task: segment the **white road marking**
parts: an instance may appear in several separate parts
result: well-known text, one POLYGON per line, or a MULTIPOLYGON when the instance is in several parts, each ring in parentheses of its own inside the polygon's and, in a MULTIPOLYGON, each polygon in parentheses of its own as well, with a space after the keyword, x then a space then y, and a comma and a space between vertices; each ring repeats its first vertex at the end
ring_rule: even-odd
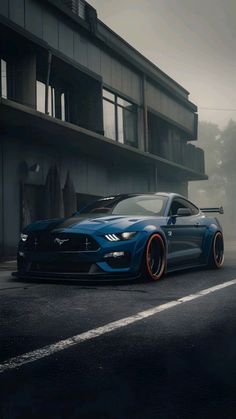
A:
POLYGON ((17 368, 29 363, 39 360, 76 345, 85 341, 87 341, 129 325, 147 318, 171 308, 185 303, 199 298, 222 289, 236 284, 236 279, 225 282, 207 289, 202 290, 198 292, 161 305, 155 307, 138 313, 134 315, 109 323, 105 325, 74 336, 69 338, 44 347, 9 359, 0 365, 0 373, 9 370, 17 368))

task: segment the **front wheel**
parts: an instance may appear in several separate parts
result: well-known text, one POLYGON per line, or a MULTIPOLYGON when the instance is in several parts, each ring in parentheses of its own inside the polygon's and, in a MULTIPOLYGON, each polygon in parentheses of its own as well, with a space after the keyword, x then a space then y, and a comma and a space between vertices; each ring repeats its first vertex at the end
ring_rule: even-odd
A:
POLYGON ((165 270, 166 262, 166 249, 164 241, 161 235, 155 232, 148 240, 144 254, 143 267, 143 274, 150 280, 154 281, 159 280, 162 276, 165 270))
POLYGON ((210 259, 209 263, 210 267, 217 269, 221 268, 223 264, 224 260, 224 245, 223 236, 221 232, 217 232, 214 236, 211 250, 210 259))

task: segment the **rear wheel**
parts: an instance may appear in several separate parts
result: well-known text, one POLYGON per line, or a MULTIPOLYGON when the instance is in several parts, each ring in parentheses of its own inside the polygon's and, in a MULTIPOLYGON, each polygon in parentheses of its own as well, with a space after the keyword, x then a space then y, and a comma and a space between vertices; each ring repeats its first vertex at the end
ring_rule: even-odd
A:
POLYGON ((217 232, 214 237, 213 239, 210 257, 210 261, 209 265, 213 268, 218 269, 222 267, 224 260, 224 245, 223 236, 221 232, 217 232))
POLYGON ((161 235, 155 232, 149 239, 147 243, 144 255, 143 268, 143 272, 147 279, 154 281, 159 280, 162 276, 165 270, 166 260, 166 250, 164 241, 161 235))

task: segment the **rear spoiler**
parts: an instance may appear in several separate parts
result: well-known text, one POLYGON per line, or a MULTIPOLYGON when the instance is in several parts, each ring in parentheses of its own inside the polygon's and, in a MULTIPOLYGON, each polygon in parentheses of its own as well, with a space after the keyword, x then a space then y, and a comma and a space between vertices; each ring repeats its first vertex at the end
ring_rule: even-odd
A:
POLYGON ((200 208, 200 210, 207 213, 216 212, 222 214, 224 214, 224 210, 222 206, 220 207, 204 208, 200 208))

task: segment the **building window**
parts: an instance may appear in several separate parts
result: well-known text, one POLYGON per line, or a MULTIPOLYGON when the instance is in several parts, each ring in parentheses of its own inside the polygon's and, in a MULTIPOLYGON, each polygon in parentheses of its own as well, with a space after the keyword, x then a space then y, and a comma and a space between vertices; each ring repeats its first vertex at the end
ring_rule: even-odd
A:
POLYGON ((116 132, 115 113, 115 107, 114 103, 112 103, 104 99, 103 104, 104 124, 104 130, 105 136, 114 140, 116 140, 116 132))
POLYGON ((7 98, 7 64, 5 60, 1 59, 0 61, 1 79, 1 87, 0 85, 1 91, 1 97, 6 98, 7 98))
POLYGON ((137 106, 128 101, 123 99, 117 95, 112 93, 105 89, 103 89, 103 104, 104 126, 104 134, 105 136, 121 143, 126 144, 137 147, 138 143, 137 138, 137 106))
MULTIPOLYGON (((53 86, 49 85, 48 92, 48 115, 58 118, 64 121, 66 120, 66 102, 65 98, 66 96, 64 91, 56 87, 51 87, 53 86)), ((37 98, 37 110, 41 112, 46 113, 45 106, 46 84, 42 82, 37 80, 36 86, 37 98)))
POLYGON ((61 105, 61 120, 63 121, 67 120, 65 118, 65 94, 64 92, 60 94, 60 98, 61 102, 60 107, 61 105))

